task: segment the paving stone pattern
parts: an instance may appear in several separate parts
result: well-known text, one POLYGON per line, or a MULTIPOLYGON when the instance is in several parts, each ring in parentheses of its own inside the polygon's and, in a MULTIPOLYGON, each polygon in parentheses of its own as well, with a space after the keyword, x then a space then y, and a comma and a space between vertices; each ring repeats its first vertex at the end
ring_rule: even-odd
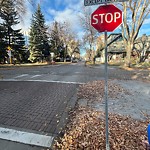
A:
POLYGON ((47 133, 57 134, 58 131, 57 126, 58 125, 61 118, 69 101, 74 94, 78 85, 73 84, 53 83, 31 82, 24 82, 20 81, 22 82, 0 82, 0 125, 20 128, 33 130, 42 132, 47 133))

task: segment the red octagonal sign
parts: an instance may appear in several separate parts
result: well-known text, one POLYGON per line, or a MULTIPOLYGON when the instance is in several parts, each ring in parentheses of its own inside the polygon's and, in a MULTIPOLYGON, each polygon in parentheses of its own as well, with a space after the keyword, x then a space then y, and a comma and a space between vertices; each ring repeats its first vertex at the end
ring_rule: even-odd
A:
POLYGON ((116 28, 122 24, 123 17, 122 15, 122 11, 118 8, 112 4, 108 4, 110 5, 105 5, 101 6, 92 13, 91 18, 91 24, 94 28, 100 32, 106 32, 104 31, 110 32, 114 31, 116 28))

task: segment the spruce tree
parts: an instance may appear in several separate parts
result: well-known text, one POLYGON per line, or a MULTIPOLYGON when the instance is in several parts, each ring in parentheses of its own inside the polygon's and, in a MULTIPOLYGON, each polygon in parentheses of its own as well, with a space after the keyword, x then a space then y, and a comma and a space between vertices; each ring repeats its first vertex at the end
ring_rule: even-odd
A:
POLYGON ((6 60, 8 56, 7 54, 6 47, 6 43, 4 39, 6 33, 3 26, 0 25, 0 63, 5 63, 6 60))
POLYGON ((21 34, 21 29, 19 29, 15 30, 13 27, 18 24, 19 24, 19 22, 17 12, 15 9, 14 5, 13 0, 5 0, 5 5, 1 10, 0 16, 3 21, 1 24, 1 25, 3 28, 3 30, 5 33, 4 39, 6 43, 7 47, 10 46, 12 50, 12 57, 18 61, 21 62, 22 60, 22 56, 24 52, 25 54, 24 44, 25 46, 25 42, 22 32, 21 34))
POLYGON ((25 47, 25 41, 24 36, 20 31, 22 30, 15 30, 14 32, 13 41, 14 39, 13 43, 14 43, 12 48, 14 49, 14 58, 15 58, 20 62, 26 62, 27 60, 25 58, 26 52, 27 54, 25 47))
POLYGON ((52 29, 51 27, 50 38, 50 43, 51 51, 54 52, 56 58, 59 58, 64 60, 65 52, 65 47, 64 42, 62 38, 62 31, 64 27, 63 24, 59 23, 56 21, 53 23, 52 29))
POLYGON ((30 27, 29 40, 29 44, 30 56, 29 60, 33 62, 37 62, 43 60, 43 58, 49 57, 50 54, 49 49, 48 39, 47 32, 47 28, 45 24, 45 21, 44 16, 41 11, 41 10, 39 3, 36 11, 32 17, 31 28, 30 27))
POLYGON ((60 38, 59 31, 58 23, 59 22, 55 21, 52 27, 52 29, 50 35, 50 42, 52 51, 54 52, 56 56, 59 56, 60 52, 62 48, 60 47, 62 46, 60 38))

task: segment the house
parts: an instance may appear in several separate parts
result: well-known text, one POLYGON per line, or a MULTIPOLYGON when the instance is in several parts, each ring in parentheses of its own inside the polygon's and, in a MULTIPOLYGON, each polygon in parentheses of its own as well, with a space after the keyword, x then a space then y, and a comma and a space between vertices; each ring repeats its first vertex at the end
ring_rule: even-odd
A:
MULTIPOLYGON (((124 42, 122 38, 121 34, 117 36, 117 34, 112 34, 108 39, 107 41, 108 45, 107 49, 108 53, 108 61, 110 62, 115 60, 117 61, 121 61, 125 58, 126 54, 126 52, 124 42)), ((144 35, 140 37, 135 41, 134 48, 132 54, 133 57, 137 57, 141 59, 141 61, 146 61, 150 62, 150 36, 148 36, 144 35)), ((103 44, 101 44, 101 49, 100 48, 101 53, 100 58, 101 56, 101 62, 103 63, 105 61, 104 48, 104 44, 104 40, 101 36, 101 41, 99 41, 99 45, 100 42, 103 43, 103 44)), ((97 47, 98 49, 98 44, 97 47)))

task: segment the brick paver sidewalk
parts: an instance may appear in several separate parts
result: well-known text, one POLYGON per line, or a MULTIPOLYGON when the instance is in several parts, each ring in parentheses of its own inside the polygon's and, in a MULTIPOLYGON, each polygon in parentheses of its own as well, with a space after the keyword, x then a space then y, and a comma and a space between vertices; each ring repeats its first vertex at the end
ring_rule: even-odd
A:
POLYGON ((0 82, 0 126, 5 126, 14 127, 31 130, 47 133, 57 134, 59 131, 60 125, 58 129, 59 122, 61 121, 64 112, 65 112, 67 105, 74 94, 78 85, 73 84, 53 83, 31 82, 26 82, 20 81, 22 82, 0 82))

